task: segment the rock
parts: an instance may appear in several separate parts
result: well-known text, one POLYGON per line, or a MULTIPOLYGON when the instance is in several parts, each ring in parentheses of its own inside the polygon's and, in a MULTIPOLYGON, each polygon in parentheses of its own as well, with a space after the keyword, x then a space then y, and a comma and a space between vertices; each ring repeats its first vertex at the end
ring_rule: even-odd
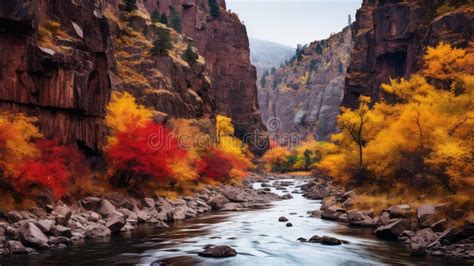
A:
POLYGON ((106 221, 106 226, 112 233, 119 232, 126 222, 124 217, 122 216, 123 217, 118 217, 108 218, 106 221))
POLYGON ((11 226, 7 226, 5 233, 5 236, 12 240, 21 240, 21 237, 20 230, 11 226))
POLYGON ((45 234, 47 234, 55 224, 55 221, 53 220, 39 220, 35 225, 45 234))
POLYGON ((13 224, 14 223, 24 220, 26 218, 20 213, 22 212, 16 211, 12 211, 8 212, 8 221, 13 224))
POLYGON ((338 208, 335 206, 331 206, 323 211, 321 214, 321 219, 330 220, 349 221, 349 219, 345 210, 343 209, 338 208))
POLYGON ((389 213, 390 218, 406 218, 407 216, 407 211, 403 209, 398 206, 392 206, 387 209, 387 210, 389 213))
POLYGON ((308 239, 304 238, 301 237, 297 239, 297 241, 302 242, 307 242, 307 240, 308 239))
POLYGON ((98 213, 94 212, 90 212, 88 217, 87 218, 88 221, 96 222, 100 220, 101 218, 101 217, 98 213))
POLYGON ((369 215, 366 211, 365 211, 352 210, 347 213, 350 224, 351 225, 356 226, 369 227, 373 227, 375 222, 374 221, 369 215))
POLYGON ((426 253, 426 243, 422 243, 412 242, 410 244, 410 255, 413 256, 424 256, 426 253))
POLYGON ((323 236, 320 241, 321 244, 326 245, 340 245, 342 244, 341 240, 340 240, 336 238, 327 236, 323 236))
POLYGON ((286 217, 282 216, 280 217, 279 217, 278 221, 281 222, 287 222, 288 220, 286 217))
POLYGON ((427 227, 434 223, 435 222, 436 210, 434 205, 430 204, 424 204, 417 208, 417 215, 418 221, 421 226, 427 227))
POLYGON ((231 202, 227 198, 220 194, 219 194, 210 198, 210 200, 206 203, 214 210, 220 210, 225 204, 231 202))
POLYGON ((51 234, 52 235, 57 237, 61 236, 65 237, 70 238, 72 237, 72 233, 70 228, 65 227, 61 225, 57 225, 52 227, 50 232, 51 234))
POLYGON ((86 210, 90 210, 95 211, 99 206, 101 202, 101 199, 96 197, 87 197, 81 200, 81 204, 86 210))
POLYGON ((6 246, 10 251, 13 254, 27 254, 29 253, 27 249, 25 247, 20 241, 13 240, 9 240, 7 241, 6 242, 6 246))
POLYGON ((119 230, 122 232, 127 232, 132 231, 136 229, 136 226, 133 225, 129 223, 127 223, 119 230))
POLYGON ((444 232, 442 231, 446 230, 447 225, 447 221, 446 219, 442 219, 438 221, 431 225, 431 229, 435 232, 444 232))
POLYGON ((19 231, 21 236, 22 242, 27 246, 29 246, 35 248, 43 249, 48 248, 48 239, 38 227, 32 223, 27 223, 22 226, 21 226, 19 231))
POLYGON ((288 193, 289 194, 285 194, 281 196, 280 195, 280 199, 285 200, 293 199, 293 196, 292 195, 288 193))
POLYGON ((58 236, 58 237, 53 236, 49 238, 48 244, 53 245, 58 245, 63 244, 67 246, 69 246, 73 244, 72 240, 66 237, 62 236, 58 236))
POLYGON ((379 238, 388 239, 397 239, 402 233, 403 232, 409 228, 409 224, 407 220, 403 219, 400 219, 388 225, 378 227, 375 231, 375 233, 379 238))
POLYGON ((226 203, 221 209, 221 211, 240 211, 245 210, 248 208, 244 208, 240 203, 229 202, 231 203, 226 203))
POLYGON ((153 208, 155 207, 155 203, 156 204, 154 199, 150 198, 145 198, 144 197, 143 202, 144 207, 153 208))
POLYGON ((308 241, 307 239, 307 242, 314 243, 320 243, 322 238, 317 235, 312 236, 308 241))
POLYGON ((103 225, 99 225, 101 224, 97 225, 88 225, 85 230, 85 237, 90 238, 106 237, 111 235, 111 233, 110 229, 103 225))
POLYGON ((115 206, 109 201, 105 199, 101 201, 100 207, 98 211, 98 213, 102 215, 102 217, 107 218, 108 216, 113 214, 117 212, 115 206))
POLYGON ((286 225, 286 227, 292 227, 293 226, 292 223, 288 222, 286 225))
POLYGON ((352 198, 349 198, 342 203, 342 207, 345 209, 349 209, 353 207, 354 206, 354 202, 352 198))
POLYGON ((228 246, 223 245, 221 246, 212 246, 206 247, 204 251, 197 253, 200 255, 198 256, 207 257, 213 257, 217 258, 228 257, 236 256, 237 254, 236 250, 228 246))
POLYGON ((159 221, 156 223, 156 227, 159 228, 169 228, 169 226, 163 221, 159 221))
POLYGON ((56 224, 63 225, 67 225, 68 222, 72 214, 72 212, 70 208, 66 206, 60 205, 59 205, 55 207, 54 211, 56 214, 56 224))
POLYGON ((320 209, 323 210, 325 210, 337 204, 337 201, 335 196, 331 196, 323 199, 322 205, 320 209))

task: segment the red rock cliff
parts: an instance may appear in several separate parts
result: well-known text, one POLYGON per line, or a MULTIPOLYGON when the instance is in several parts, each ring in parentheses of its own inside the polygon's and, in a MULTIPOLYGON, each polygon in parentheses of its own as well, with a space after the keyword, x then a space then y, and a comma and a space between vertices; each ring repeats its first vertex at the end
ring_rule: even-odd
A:
POLYGON ((353 33, 354 47, 351 54, 351 60, 346 78, 345 93, 343 105, 353 107, 357 105, 357 100, 360 95, 368 95, 376 99, 381 98, 380 84, 388 81, 392 78, 405 77, 418 70, 422 64, 422 56, 425 52, 427 46, 433 46, 441 42, 446 42, 464 48, 473 40, 474 24, 474 8, 472 3, 458 6, 448 6, 447 1, 439 0, 435 1, 429 0, 405 1, 397 0, 384 1, 380 0, 364 0, 362 6, 357 12, 356 21, 353 26, 353 33), (446 6, 449 12, 440 12, 442 4, 446 6))

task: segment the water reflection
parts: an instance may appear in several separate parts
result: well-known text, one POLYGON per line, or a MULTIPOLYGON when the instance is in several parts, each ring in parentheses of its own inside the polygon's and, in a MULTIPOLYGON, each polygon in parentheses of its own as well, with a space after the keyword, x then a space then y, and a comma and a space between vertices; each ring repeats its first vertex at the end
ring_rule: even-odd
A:
MULTIPOLYGON (((52 250, 36 255, 25 256, 21 255, 0 258, 0 265, 51 265, 64 264, 87 265, 149 265, 155 262, 162 262, 168 265, 366 265, 388 264, 393 265, 424 265, 469 264, 465 261, 456 261, 432 257, 416 258, 410 257, 403 245, 396 242, 383 242, 374 238, 369 230, 355 229, 333 222, 308 217, 307 211, 319 209, 321 202, 304 199, 300 194, 293 194, 294 198, 290 200, 275 202, 271 208, 241 212, 213 213, 173 224, 169 229, 156 228, 152 225, 145 225, 133 232, 103 240, 87 241, 81 244, 60 250, 52 250), (196 255, 208 244, 219 245, 228 245, 233 247, 240 253, 235 257, 222 259, 202 258, 196 255), (349 245, 335 246, 325 246, 318 244, 297 242, 298 237, 309 238, 315 234, 332 236, 349 241, 349 245), (280 216, 286 216, 294 226, 286 228, 285 223, 277 222, 280 216)), ((292 191, 305 182, 298 179, 287 191, 292 191)), ((280 195, 286 192, 271 189, 280 195)))

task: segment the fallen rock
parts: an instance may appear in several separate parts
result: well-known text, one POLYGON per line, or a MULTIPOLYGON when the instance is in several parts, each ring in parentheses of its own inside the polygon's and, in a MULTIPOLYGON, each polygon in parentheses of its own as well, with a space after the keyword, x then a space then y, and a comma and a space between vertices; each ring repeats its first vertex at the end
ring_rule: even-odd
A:
POLYGON ((308 241, 307 239, 307 242, 314 243, 320 243, 322 238, 320 236, 316 235, 312 236, 308 241))
POLYGON ((436 210, 434 205, 430 204, 424 204, 417 208, 417 216, 419 224, 424 227, 428 227, 435 222, 436 210))
POLYGON ((100 220, 101 218, 101 217, 98 213, 94 212, 90 212, 88 217, 87 218, 88 221, 96 222, 100 220))
POLYGON ((98 211, 98 213, 102 215, 102 217, 106 218, 110 215, 114 213, 116 213, 116 209, 114 205, 109 201, 105 199, 101 201, 100 207, 98 211))
POLYGON ((45 234, 47 234, 55 224, 55 221, 53 220, 41 220, 34 224, 45 234))
POLYGON ((144 198, 143 201, 143 206, 146 207, 150 208, 154 208, 156 203, 155 204, 155 200, 151 198, 144 198))
POLYGON ((61 225, 57 225, 52 227, 50 232, 51 234, 52 235, 57 237, 61 236, 65 237, 70 238, 72 237, 72 233, 70 228, 65 227, 61 225))
POLYGON ((307 242, 307 240, 308 239, 301 237, 297 239, 297 241, 302 242, 307 242))
POLYGON ((6 246, 10 251, 10 253, 15 254, 28 254, 29 252, 25 247, 20 241, 12 240, 7 240, 6 242, 6 246))
POLYGON ((55 207, 54 211, 56 214, 56 224, 62 225, 66 226, 72 214, 72 210, 69 207, 61 205, 59 205, 55 207))
POLYGON ((90 225, 86 227, 85 232, 85 237, 90 238, 106 237, 111 235, 111 233, 110 229, 103 225, 99 225, 90 225))
POLYGON ((125 224, 126 222, 124 217, 114 217, 106 220, 106 226, 112 233, 119 232, 125 224))
POLYGON ((8 212, 7 218, 8 216, 8 221, 13 224, 14 223, 24 220, 25 218, 22 214, 21 212, 13 210, 15 211, 13 211, 8 212))
POLYGON ((216 195, 211 197, 210 200, 206 203, 214 210, 220 210, 225 204, 230 202, 229 199, 220 194, 218 194, 216 195))
POLYGON ((20 233, 22 241, 26 246, 29 246, 35 248, 43 249, 47 249, 48 247, 48 239, 46 235, 35 225, 32 223, 27 223, 20 227, 20 233))
POLYGON ((292 223, 288 223, 287 222, 286 227, 292 227, 293 226, 292 223))
POLYGON ((67 246, 69 246, 73 244, 72 240, 66 237, 62 236, 57 237, 53 236, 49 238, 48 244, 53 245, 58 245, 63 244, 67 246))
POLYGON ((375 233, 379 238, 388 239, 397 239, 405 230, 409 229, 409 225, 408 221, 404 219, 400 219, 400 220, 394 222, 388 225, 378 227, 375 231, 375 233))
POLYGON ((278 221, 281 222, 288 222, 288 219, 286 217, 282 216, 280 217, 279 217, 278 221))
POLYGON ((199 256, 206 257, 213 257, 217 258, 228 257, 236 256, 237 254, 236 250, 228 246, 222 245, 220 246, 212 246, 206 247, 204 251, 198 253, 199 256))
POLYGON ((94 197, 87 197, 81 200, 81 205, 87 210, 91 210, 95 211, 99 207, 101 200, 100 198, 94 197))

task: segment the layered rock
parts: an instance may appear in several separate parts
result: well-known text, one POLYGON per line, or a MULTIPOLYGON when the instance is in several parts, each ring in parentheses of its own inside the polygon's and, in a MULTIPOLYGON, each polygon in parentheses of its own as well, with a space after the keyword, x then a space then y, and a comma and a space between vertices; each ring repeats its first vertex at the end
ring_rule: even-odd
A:
POLYGON ((311 43, 308 47, 303 48, 299 59, 297 58, 291 63, 277 70, 275 74, 268 76, 259 84, 259 98, 263 121, 270 121, 268 127, 272 137, 284 143, 294 139, 304 139, 307 133, 311 133, 319 139, 325 139, 336 130, 335 122, 343 96, 345 71, 348 65, 352 42, 350 27, 346 27, 343 31, 332 36, 328 39, 311 43))
POLYGON ((354 48, 351 53, 351 59, 346 80, 344 102, 345 106, 353 107, 357 106, 357 100, 360 95, 367 95, 376 100, 384 96, 380 89, 380 84, 387 82, 392 78, 406 77, 420 69, 422 65, 422 58, 427 46, 433 46, 441 42, 450 43, 457 47, 465 48, 473 40, 474 24, 474 8, 472 4, 456 7, 450 7, 453 11, 437 16, 436 9, 447 1, 430 1, 426 0, 410 1, 390 1, 364 0, 362 6, 357 13, 353 29, 354 48))
POLYGON ((108 60, 111 44, 110 38, 111 32, 108 21, 102 14, 104 7, 101 1, 52 1, 29 1, 13 0, 0 3, 0 108, 12 111, 21 111, 39 116, 41 130, 48 137, 55 137, 64 142, 77 141, 95 150, 104 144, 105 130, 102 125, 105 114, 105 106, 109 99, 111 88, 108 70, 108 60), (52 20, 58 21, 58 29, 55 35, 45 27, 52 20), (47 42, 41 40, 50 36, 55 41, 47 42))

